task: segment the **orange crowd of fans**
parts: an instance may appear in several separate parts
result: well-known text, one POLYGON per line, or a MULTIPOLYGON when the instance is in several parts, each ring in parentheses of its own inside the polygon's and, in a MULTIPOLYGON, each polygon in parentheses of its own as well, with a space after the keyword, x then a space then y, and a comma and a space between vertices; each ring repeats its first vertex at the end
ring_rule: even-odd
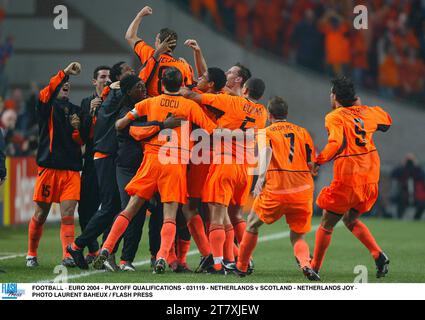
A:
POLYGON ((351 75, 357 83, 367 87, 379 90, 383 96, 390 97, 398 96, 425 103, 425 1, 417 0, 371 0, 367 1, 335 0, 173 0, 185 5, 200 19, 210 21, 220 32, 227 31, 242 45, 265 49, 278 55, 289 62, 293 61, 306 67, 319 71, 326 72, 331 76, 342 74, 351 75), (368 30, 356 30, 352 24, 356 15, 352 12, 355 5, 365 5, 368 9, 368 30))

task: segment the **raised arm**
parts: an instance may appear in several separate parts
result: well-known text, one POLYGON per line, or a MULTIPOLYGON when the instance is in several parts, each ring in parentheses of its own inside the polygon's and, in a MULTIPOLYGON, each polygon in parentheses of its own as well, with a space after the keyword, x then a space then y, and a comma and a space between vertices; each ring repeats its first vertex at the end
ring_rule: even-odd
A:
POLYGON ((143 19, 143 17, 147 16, 152 15, 153 12, 151 7, 147 6, 145 6, 136 16, 128 28, 126 33, 125 38, 131 47, 133 49, 136 43, 141 40, 137 35, 138 29, 143 19))
POLYGON ((45 88, 40 91, 39 98, 39 102, 42 104, 47 104, 50 100, 56 96, 59 90, 58 90, 68 79, 70 75, 78 75, 81 71, 81 65, 77 62, 73 62, 62 71, 61 69, 58 74, 51 78, 49 84, 45 88))
POLYGON ((189 39, 185 41, 185 45, 192 49, 193 50, 196 69, 197 69, 198 77, 200 77, 206 73, 208 68, 206 61, 204 57, 201 49, 199 45, 196 40, 190 39, 189 39))

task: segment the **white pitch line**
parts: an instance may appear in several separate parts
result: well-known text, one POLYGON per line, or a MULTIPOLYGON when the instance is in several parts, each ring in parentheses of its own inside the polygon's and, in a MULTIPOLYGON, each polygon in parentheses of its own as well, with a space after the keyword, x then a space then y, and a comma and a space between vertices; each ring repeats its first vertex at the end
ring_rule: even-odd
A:
POLYGON ((17 254, 6 256, 0 256, 0 260, 4 260, 13 259, 26 256, 26 253, 19 253, 21 254, 17 254))
MULTIPOLYGON (((290 233, 291 232, 287 231, 285 232, 281 232, 259 237, 258 243, 266 242, 290 237, 290 233)), ((79 274, 74 275, 70 275, 66 278, 69 280, 72 280, 90 276, 95 274, 104 273, 108 271, 101 270, 97 270, 95 271, 86 271, 79 274)), ((151 260, 144 260, 133 263, 134 267, 150 264, 151 260)), ((199 254, 199 250, 192 250, 186 255, 189 256, 199 254)), ((49 279, 47 280, 41 280, 36 283, 50 283, 54 281, 54 279, 49 279)), ((313 232, 317 230, 319 226, 320 225, 315 225, 317 226, 313 226, 311 232, 313 232)))

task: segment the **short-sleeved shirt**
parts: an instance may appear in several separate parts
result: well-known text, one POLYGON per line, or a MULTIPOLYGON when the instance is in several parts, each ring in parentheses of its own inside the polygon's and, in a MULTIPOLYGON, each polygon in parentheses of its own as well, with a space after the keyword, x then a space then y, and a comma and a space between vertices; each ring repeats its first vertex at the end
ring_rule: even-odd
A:
MULTIPOLYGON (((314 188, 314 183, 308 164, 315 161, 315 150, 312 138, 306 129, 289 122, 274 122, 265 129, 259 132, 259 141, 263 141, 272 149, 272 157, 266 175, 266 184, 264 188, 267 193, 281 197, 292 203, 298 203, 312 200, 314 188), (265 135, 265 139, 261 136, 265 135)), ((258 143, 261 149, 262 143, 258 143)))
MULTIPOLYGON (((252 101, 246 98, 238 96, 233 96, 225 94, 203 94, 201 103, 207 108, 214 111, 217 115, 216 120, 218 127, 233 130, 239 129, 243 131, 254 128, 258 129, 262 129, 265 127, 267 119, 267 112, 265 107, 261 104, 252 101)), ((228 143, 223 143, 220 149, 215 148, 215 158, 228 154, 234 157, 238 155, 240 150, 247 155, 251 153, 246 151, 249 149, 254 149, 255 145, 251 143, 244 143, 243 147, 239 146, 238 140, 234 140, 230 147, 228 143)))
POLYGON ((356 106, 351 107, 341 107, 326 115, 325 124, 329 134, 328 139, 328 143, 317 159, 317 163, 322 164, 334 159, 334 181, 349 185, 361 185, 378 182, 380 174, 380 159, 373 138, 373 134, 377 131, 387 131, 392 124, 392 120, 389 114, 380 107, 356 106))

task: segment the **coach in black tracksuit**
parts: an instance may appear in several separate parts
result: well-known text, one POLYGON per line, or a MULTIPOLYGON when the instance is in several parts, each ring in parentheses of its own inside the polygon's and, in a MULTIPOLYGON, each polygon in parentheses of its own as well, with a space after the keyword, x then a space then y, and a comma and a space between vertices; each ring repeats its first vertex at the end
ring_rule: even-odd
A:
POLYGON ((118 105, 122 97, 121 91, 117 86, 116 82, 121 80, 125 76, 129 74, 134 74, 134 70, 127 63, 121 62, 113 66, 111 70, 111 80, 115 82, 110 87, 105 89, 110 92, 105 94, 104 100, 96 114, 96 122, 94 130, 94 163, 96 170, 98 182, 101 206, 94 216, 90 220, 84 231, 79 237, 75 239, 74 246, 68 249, 78 267, 85 269, 89 268, 82 254, 82 249, 95 240, 106 230, 110 229, 114 218, 120 211, 121 203, 115 174, 116 168, 116 160, 118 144, 115 125, 119 112, 118 105))

